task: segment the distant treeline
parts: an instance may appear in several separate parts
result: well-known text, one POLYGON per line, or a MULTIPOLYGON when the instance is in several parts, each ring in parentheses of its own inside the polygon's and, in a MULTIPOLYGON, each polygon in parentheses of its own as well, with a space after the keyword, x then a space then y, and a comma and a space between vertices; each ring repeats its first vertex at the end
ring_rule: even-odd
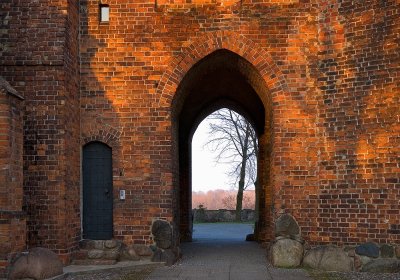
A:
MULTIPOLYGON (((211 210, 223 209, 234 210, 236 206, 236 200, 237 190, 224 190, 218 189, 205 192, 200 191, 198 192, 192 192, 192 208, 194 209, 201 207, 211 210)), ((245 190, 243 200, 243 209, 255 209, 255 190, 245 190)))

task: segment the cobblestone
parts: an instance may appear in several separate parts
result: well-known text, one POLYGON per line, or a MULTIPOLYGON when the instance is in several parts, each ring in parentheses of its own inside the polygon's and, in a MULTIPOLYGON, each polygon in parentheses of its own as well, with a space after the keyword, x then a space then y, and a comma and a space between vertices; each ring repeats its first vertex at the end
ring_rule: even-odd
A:
POLYGON ((400 273, 388 274, 390 273, 377 273, 355 272, 328 272, 314 271, 310 271, 310 275, 313 279, 318 280, 399 280, 400 278, 400 273))

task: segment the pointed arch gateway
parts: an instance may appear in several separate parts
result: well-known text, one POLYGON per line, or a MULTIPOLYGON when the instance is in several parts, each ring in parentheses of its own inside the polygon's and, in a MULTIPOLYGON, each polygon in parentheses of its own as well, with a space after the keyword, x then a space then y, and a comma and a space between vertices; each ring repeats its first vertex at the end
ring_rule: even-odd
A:
POLYGON ((256 188, 259 198, 259 214, 255 231, 257 239, 261 241, 270 239, 273 234, 272 222, 273 216, 272 209, 273 203, 270 168, 272 149, 273 97, 286 91, 286 84, 281 73, 268 53, 253 42, 235 33, 219 31, 198 39, 186 48, 182 56, 177 57, 172 63, 170 69, 163 76, 157 88, 160 97, 158 106, 170 112, 171 117, 173 152, 173 176, 172 180, 175 196, 173 219, 179 229, 180 241, 190 241, 192 237, 191 192, 191 143, 194 132, 203 119, 214 111, 225 107, 235 110, 244 116, 253 124, 259 136, 258 183, 256 188))

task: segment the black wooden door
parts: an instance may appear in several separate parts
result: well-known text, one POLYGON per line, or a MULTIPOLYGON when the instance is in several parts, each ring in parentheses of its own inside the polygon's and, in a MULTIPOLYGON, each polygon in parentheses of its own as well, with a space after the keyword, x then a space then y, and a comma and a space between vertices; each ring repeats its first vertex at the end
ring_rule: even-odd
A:
POLYGON ((83 147, 83 237, 86 239, 111 239, 113 234, 113 203, 112 180, 112 151, 107 145, 97 142, 92 142, 83 147))

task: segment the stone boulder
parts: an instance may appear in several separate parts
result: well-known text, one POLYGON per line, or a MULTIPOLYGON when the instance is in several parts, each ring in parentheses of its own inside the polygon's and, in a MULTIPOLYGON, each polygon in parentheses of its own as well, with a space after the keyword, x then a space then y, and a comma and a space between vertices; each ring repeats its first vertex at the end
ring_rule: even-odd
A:
POLYGON ((165 262, 166 265, 169 266, 173 265, 180 257, 180 253, 179 248, 174 248, 176 249, 167 249, 165 250, 161 249, 157 249, 154 253, 151 260, 153 262, 165 262))
POLYGON ((398 259, 400 259, 400 246, 397 246, 395 249, 395 254, 398 259))
POLYGON ((374 259, 363 266, 361 270, 363 272, 384 273, 400 273, 400 260, 394 259, 374 259))
POLYGON ((37 280, 45 279, 50 278, 63 274, 63 265, 56 254, 48 249, 39 247, 31 249, 27 254, 22 254, 12 263, 8 279, 12 280, 17 279, 31 278, 37 280))
POLYGON ((356 247, 355 251, 357 255, 364 256, 375 258, 378 258, 379 256, 379 251, 380 251, 379 247, 376 243, 372 242, 367 242, 356 247))
POLYGON ((362 265, 364 265, 372 261, 374 258, 373 258, 366 256, 359 256, 361 260, 362 265))
POLYGON ((100 250, 104 250, 104 246, 105 240, 92 240, 93 245, 91 245, 95 248, 93 249, 100 250))
POLYGON ((137 253, 133 246, 123 246, 119 255, 119 260, 122 261, 130 260, 131 261, 136 261, 140 260, 140 256, 137 253))
POLYGON ((255 237, 254 233, 252 233, 247 235, 246 234, 246 239, 244 240, 249 241, 256 241, 255 238, 255 237))
POLYGON ((279 236, 290 237, 294 239, 301 235, 300 234, 300 229, 297 223, 293 217, 291 215, 287 214, 283 214, 276 220, 275 225, 275 236, 279 236))
POLYGON ((271 246, 270 251, 270 256, 272 264, 277 267, 296 267, 300 265, 303 257, 304 250, 302 245, 300 242, 290 239, 279 239, 271 246))
POLYGON ((383 244, 380 248, 380 254, 382 258, 393 258, 395 254, 395 250, 394 247, 388 244, 383 244))
POLYGON ((332 246, 322 246, 311 249, 307 252, 303 260, 303 265, 315 269, 327 271, 333 271, 348 272, 353 270, 353 264, 352 260, 345 251, 339 248, 332 246))
POLYGON ((149 247, 145 245, 139 244, 134 244, 132 246, 136 253, 140 256, 148 257, 153 255, 153 250, 149 247))
POLYGON ((152 233, 157 246, 158 247, 162 249, 170 249, 173 243, 172 237, 173 238, 171 225, 166 221, 162 220, 157 220, 153 222, 153 223, 151 231, 152 233))
POLYGON ((89 259, 99 259, 103 258, 104 254, 104 251, 100 249, 93 249, 88 251, 87 255, 89 259))
POLYGON ((361 256, 356 255, 352 258, 354 258, 354 264, 353 262, 354 270, 356 271, 360 271, 362 266, 362 263, 361 256))
POLYGON ((104 252, 103 259, 108 260, 118 260, 120 256, 122 249, 120 248, 116 248, 109 250, 105 250, 104 252))
POLYGON ((107 249, 114 249, 118 247, 120 247, 120 242, 116 241, 118 240, 113 239, 111 240, 105 240, 104 243, 104 247, 107 249))

